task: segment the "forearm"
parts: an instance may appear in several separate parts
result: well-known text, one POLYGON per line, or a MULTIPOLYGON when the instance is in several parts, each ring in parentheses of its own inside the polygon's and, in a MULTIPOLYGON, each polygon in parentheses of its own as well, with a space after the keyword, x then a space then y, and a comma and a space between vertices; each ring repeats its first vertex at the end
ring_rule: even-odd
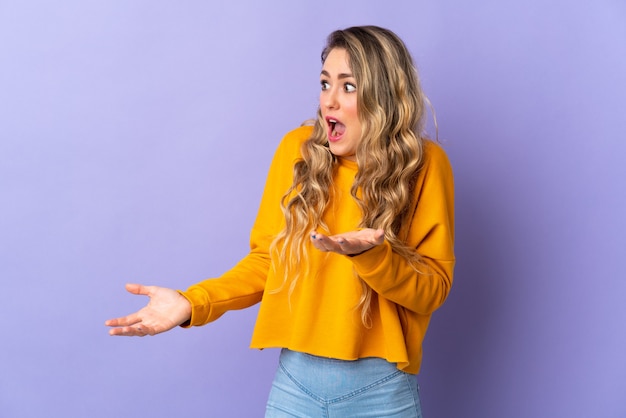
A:
POLYGON ((190 321, 185 325, 192 326, 204 325, 217 319, 227 311, 247 308, 257 303, 261 300, 265 285, 269 263, 265 258, 257 254, 251 253, 243 259, 233 268, 220 277, 205 280, 191 286, 185 291, 180 292, 190 303, 192 308, 190 321))
POLYGON ((393 252, 390 246, 387 242, 362 254, 352 258, 357 274, 379 295, 416 313, 425 314, 431 313, 442 305, 449 293, 452 285, 454 264, 454 260, 440 260, 423 257, 418 265, 413 266, 398 254, 393 252))

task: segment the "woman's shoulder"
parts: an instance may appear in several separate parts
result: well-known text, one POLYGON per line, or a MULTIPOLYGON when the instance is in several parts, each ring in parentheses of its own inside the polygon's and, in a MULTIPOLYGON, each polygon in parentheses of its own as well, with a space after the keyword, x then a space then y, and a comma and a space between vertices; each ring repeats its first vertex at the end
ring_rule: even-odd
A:
POLYGON ((313 126, 305 126, 303 125, 288 132, 284 135, 278 147, 278 151, 282 153, 291 154, 300 154, 301 145, 311 136, 313 130, 313 126))
POLYGON ((275 152, 274 160, 281 160, 281 164, 286 159, 290 165, 291 164, 301 157, 301 145, 311 136, 313 128, 312 126, 300 126, 300 127, 293 129, 285 134, 279 144, 275 152))
POLYGON ((449 165, 449 160, 447 155, 441 144, 430 139, 424 139, 424 163, 443 163, 449 165))
POLYGON ((428 177, 430 172, 431 174, 438 173, 439 176, 443 176, 447 178, 452 178, 452 168, 448 157, 444 149, 441 144, 427 138, 424 142, 424 150, 421 175, 428 177))
POLYGON ((310 137, 313 131, 313 126, 309 125, 302 125, 286 133, 283 138, 283 142, 297 142, 301 143, 310 137))

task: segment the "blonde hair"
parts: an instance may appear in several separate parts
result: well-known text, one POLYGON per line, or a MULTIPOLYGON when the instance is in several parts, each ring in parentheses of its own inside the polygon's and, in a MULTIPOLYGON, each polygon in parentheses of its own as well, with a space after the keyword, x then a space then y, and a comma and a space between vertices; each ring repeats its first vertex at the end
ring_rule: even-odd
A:
MULTIPOLYGON (((393 249, 416 268, 420 260, 419 255, 402 240, 401 227, 413 216, 410 212, 411 197, 414 183, 422 163, 425 133, 424 121, 426 98, 421 89, 416 69, 405 45, 399 37, 389 30, 374 26, 360 26, 336 31, 330 34, 321 56, 323 63, 331 50, 337 48, 345 49, 349 58, 349 63, 357 85, 357 107, 363 135, 356 152, 358 171, 350 192, 364 214, 358 227, 384 230, 386 239, 393 249)), ((290 280, 289 292, 293 291, 298 278, 310 273, 307 251, 310 231, 320 228, 327 230, 322 218, 331 198, 332 180, 338 158, 330 152, 326 130, 326 125, 319 110, 311 137, 302 146, 302 159, 295 163, 293 184, 284 196, 281 205, 287 226, 273 241, 272 251, 277 251, 279 263, 284 267, 286 284, 290 280)), ((367 326, 370 322, 368 316, 373 290, 361 279, 363 291, 359 304, 362 322, 367 326)))

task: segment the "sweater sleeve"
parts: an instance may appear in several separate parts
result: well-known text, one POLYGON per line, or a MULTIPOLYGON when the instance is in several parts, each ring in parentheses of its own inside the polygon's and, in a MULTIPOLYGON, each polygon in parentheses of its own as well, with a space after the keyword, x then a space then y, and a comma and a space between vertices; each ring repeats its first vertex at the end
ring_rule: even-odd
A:
POLYGON ((452 170, 447 156, 439 146, 431 142, 427 142, 424 165, 419 175, 415 188, 413 215, 408 228, 407 241, 421 257, 422 261, 415 269, 403 257, 392 251, 391 245, 386 242, 362 254, 352 258, 357 273, 378 295, 419 314, 429 314, 442 305, 449 293, 452 283, 455 260, 453 244, 454 240, 454 198, 452 170))
POLYGON ((275 154, 270 167, 257 216, 250 235, 250 252, 231 269, 218 278, 208 279, 191 286, 187 290, 179 292, 190 301, 192 308, 191 319, 187 326, 203 325, 217 319, 228 310, 241 309, 254 305, 260 301, 264 291, 270 265, 269 248, 274 238, 283 227, 284 219, 280 206, 281 197, 291 184, 293 164, 299 157, 300 143, 310 135, 310 128, 304 127, 292 131, 284 137, 275 154))

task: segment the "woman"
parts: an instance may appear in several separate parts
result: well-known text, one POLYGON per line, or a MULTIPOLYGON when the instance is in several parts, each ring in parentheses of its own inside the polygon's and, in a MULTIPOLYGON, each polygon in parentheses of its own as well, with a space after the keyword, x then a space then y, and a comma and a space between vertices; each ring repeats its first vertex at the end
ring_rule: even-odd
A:
POLYGON ((416 378, 422 360, 422 342, 432 313, 445 301, 451 287, 454 263, 453 242, 453 178, 447 157, 439 146, 425 138, 424 125, 425 101, 410 54, 401 40, 392 32, 372 25, 336 31, 331 34, 322 54, 320 105, 314 127, 303 126, 287 134, 276 151, 251 237, 251 252, 223 276, 198 283, 184 292, 152 286, 127 285, 128 292, 150 296, 148 305, 132 315, 107 321, 112 335, 154 335, 180 325, 185 327, 203 325, 216 319, 228 310, 244 308, 261 302, 251 346, 255 348, 281 347, 280 363, 267 404, 266 416, 373 416, 421 417, 416 378))

